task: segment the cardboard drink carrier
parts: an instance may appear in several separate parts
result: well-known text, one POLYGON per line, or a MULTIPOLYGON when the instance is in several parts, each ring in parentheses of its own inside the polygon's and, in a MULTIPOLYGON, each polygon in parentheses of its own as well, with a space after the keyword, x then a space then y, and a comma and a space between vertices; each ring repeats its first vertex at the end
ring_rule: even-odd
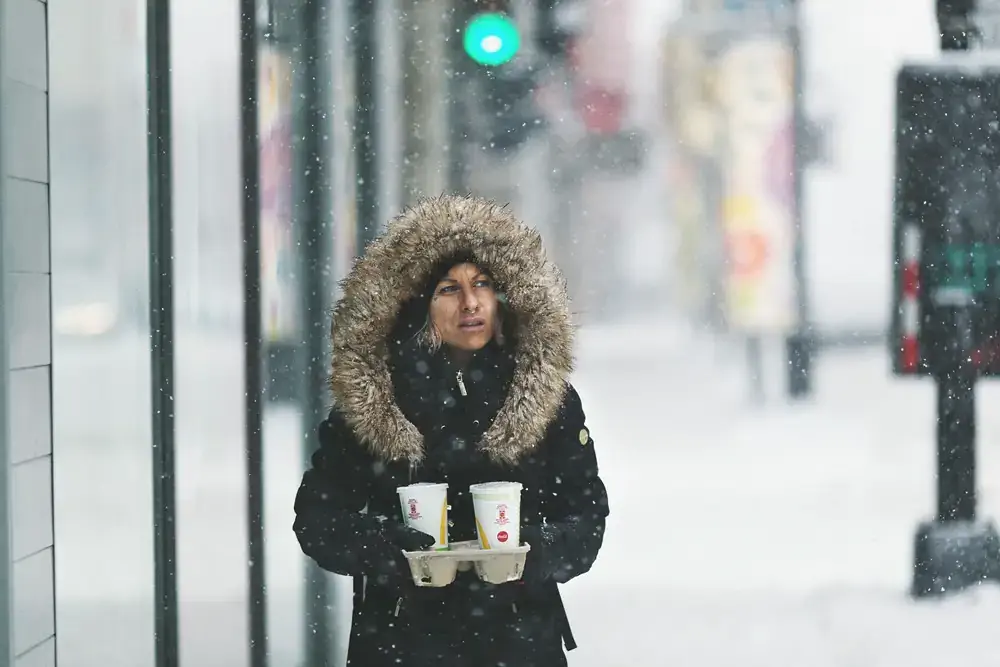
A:
POLYGON ((454 582, 458 572, 473 569, 481 580, 493 584, 500 584, 520 580, 522 576, 527 554, 530 550, 530 545, 526 544, 500 551, 483 549, 477 541, 455 542, 448 551, 423 551, 403 552, 408 561, 414 583, 422 587, 444 587, 454 582))
MULTIPOLYGON (((452 543, 446 550, 436 550, 403 552, 409 564, 414 583, 422 587, 442 587, 453 583, 459 571, 474 569, 480 580, 493 584, 499 584, 521 580, 527 554, 530 550, 530 544, 520 544, 520 502, 521 484, 514 482, 490 482, 470 486, 470 492, 474 506, 478 540, 452 543)), ((447 544, 447 537, 439 541, 447 544)))

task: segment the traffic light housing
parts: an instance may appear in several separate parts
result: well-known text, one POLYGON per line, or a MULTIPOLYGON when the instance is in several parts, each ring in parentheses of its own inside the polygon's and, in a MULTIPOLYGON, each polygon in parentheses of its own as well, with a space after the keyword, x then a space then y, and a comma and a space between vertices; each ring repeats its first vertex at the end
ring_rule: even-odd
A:
POLYGON ((474 125, 478 127, 477 139, 485 150, 503 151, 515 148, 525 142, 542 125, 542 118, 533 97, 537 85, 534 63, 522 49, 522 31, 508 0, 478 0, 464 6, 460 32, 462 57, 466 64, 465 71, 472 86, 473 107, 478 111, 474 125))
POLYGON ((491 68, 481 73, 480 97, 486 122, 485 149, 503 151, 517 147, 529 139, 532 134, 543 127, 543 119, 535 102, 534 95, 537 83, 534 71, 529 68, 512 63, 503 67, 491 68))

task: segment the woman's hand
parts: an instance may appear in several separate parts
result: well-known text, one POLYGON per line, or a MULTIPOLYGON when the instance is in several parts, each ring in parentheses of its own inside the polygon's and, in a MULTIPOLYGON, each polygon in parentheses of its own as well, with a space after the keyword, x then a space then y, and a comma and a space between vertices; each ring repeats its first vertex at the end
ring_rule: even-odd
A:
POLYGON ((403 551, 419 551, 426 550, 432 547, 435 542, 435 538, 423 532, 404 525, 386 523, 386 539, 403 551))
POLYGON ((435 539, 431 536, 406 526, 388 521, 382 523, 380 547, 367 560, 373 582, 401 593, 409 592, 415 586, 409 565, 403 551, 419 551, 428 549, 435 543, 435 539))

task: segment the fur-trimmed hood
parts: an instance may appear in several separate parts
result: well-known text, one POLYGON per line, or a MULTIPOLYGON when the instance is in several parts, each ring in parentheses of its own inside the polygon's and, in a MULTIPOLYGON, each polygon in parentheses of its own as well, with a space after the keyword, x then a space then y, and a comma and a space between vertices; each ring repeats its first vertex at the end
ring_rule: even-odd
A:
POLYGON ((565 284, 558 269, 546 258, 539 233, 523 224, 505 207, 475 197, 443 196, 422 201, 390 222, 385 234, 371 243, 342 284, 343 295, 335 307, 332 322, 332 369, 330 385, 335 405, 361 442, 381 459, 420 461, 424 458, 423 437, 396 404, 389 362, 389 338, 402 305, 417 295, 435 266, 442 260, 459 254, 471 254, 505 290, 509 307, 516 314, 516 363, 507 397, 478 447, 493 461, 513 464, 539 444, 563 401, 573 363, 573 330, 565 284))

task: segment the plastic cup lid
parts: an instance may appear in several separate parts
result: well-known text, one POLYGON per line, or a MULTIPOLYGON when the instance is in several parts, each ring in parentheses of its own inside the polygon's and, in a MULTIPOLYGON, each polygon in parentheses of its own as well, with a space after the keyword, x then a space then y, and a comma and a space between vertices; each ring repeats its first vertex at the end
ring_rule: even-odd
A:
POLYGON ((421 482, 403 486, 397 487, 397 492, 402 492, 410 490, 429 490, 435 488, 442 488, 447 489, 449 484, 445 483, 421 482))
POLYGON ((487 483, 474 484, 470 486, 470 492, 474 493, 479 492, 490 492, 519 491, 523 488, 521 483, 515 482, 485 482, 487 483))

